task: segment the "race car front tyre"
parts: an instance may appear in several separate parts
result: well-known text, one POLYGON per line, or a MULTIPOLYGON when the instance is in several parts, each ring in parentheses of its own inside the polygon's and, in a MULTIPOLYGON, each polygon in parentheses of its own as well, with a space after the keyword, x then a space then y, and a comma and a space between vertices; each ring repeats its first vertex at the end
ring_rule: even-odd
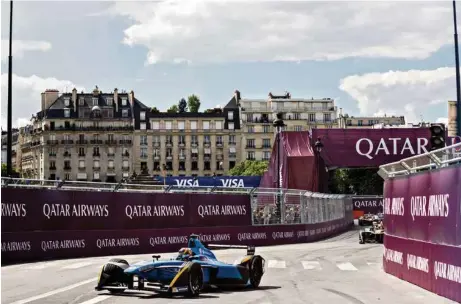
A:
POLYGON ((264 271, 263 266, 263 259, 259 256, 253 256, 250 261, 249 264, 249 273, 250 283, 253 288, 258 288, 260 284, 264 271))
POLYGON ((191 297, 195 297, 199 295, 203 287, 203 273, 201 267, 201 265, 197 263, 193 263, 190 268, 188 274, 188 287, 187 296, 191 297))
POLYGON ((113 258, 110 260, 108 261, 110 262, 124 264, 129 265, 129 264, 126 260, 118 258, 113 258))
MULTIPOLYGON (((124 269, 115 264, 113 265, 111 261, 103 266, 99 280, 98 287, 108 287, 108 291, 112 293, 119 293, 125 291, 129 286, 128 278, 124 273, 124 269), (111 286, 117 288, 110 289, 111 286), (119 288, 121 287, 127 287, 125 288, 119 288)), ((113 261, 115 263, 119 263, 114 261, 113 261)))

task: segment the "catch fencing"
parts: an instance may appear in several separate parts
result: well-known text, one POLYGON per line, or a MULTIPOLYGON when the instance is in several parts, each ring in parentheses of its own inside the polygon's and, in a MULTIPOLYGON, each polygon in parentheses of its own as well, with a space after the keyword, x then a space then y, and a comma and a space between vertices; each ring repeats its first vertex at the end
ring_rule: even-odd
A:
POLYGON ((383 262, 385 271, 398 277, 455 301, 461 302, 461 225, 461 144, 457 144, 431 152, 409 158, 393 163, 381 166, 378 173, 385 179, 384 188, 384 219, 385 233, 384 244, 385 248, 383 262))
POLYGON ((250 188, 167 186, 97 183, 87 182, 32 180, 2 178, 2 263, 121 254, 136 254, 173 251, 186 244, 187 236, 192 233, 199 234, 205 242, 213 242, 259 246, 311 242, 348 229, 352 224, 352 198, 344 195, 329 195, 304 191, 250 188))

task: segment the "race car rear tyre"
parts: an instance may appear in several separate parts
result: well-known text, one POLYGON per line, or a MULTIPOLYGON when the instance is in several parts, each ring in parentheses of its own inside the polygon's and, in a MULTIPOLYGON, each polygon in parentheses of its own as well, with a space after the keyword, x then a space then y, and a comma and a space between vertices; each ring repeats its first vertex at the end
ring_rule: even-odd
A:
POLYGON ((249 264, 249 275, 250 283, 253 288, 258 288, 260 284, 264 271, 263 266, 263 259, 259 256, 253 256, 250 261, 249 264))
POLYGON ((189 270, 188 277, 188 287, 187 296, 191 297, 195 297, 199 295, 203 287, 203 273, 201 267, 201 265, 197 263, 193 263, 190 268, 189 270))
MULTIPOLYGON (((126 277, 124 273, 124 269, 114 264, 108 263, 103 266, 103 267, 99 281, 98 285, 104 286, 108 286, 125 287, 127 282, 126 282, 126 277)), ((110 290, 109 288, 109 292, 114 293, 121 293, 126 289, 116 289, 110 290)))
POLYGON ((111 262, 123 264, 129 265, 129 264, 126 260, 118 258, 114 258, 108 261, 111 262))

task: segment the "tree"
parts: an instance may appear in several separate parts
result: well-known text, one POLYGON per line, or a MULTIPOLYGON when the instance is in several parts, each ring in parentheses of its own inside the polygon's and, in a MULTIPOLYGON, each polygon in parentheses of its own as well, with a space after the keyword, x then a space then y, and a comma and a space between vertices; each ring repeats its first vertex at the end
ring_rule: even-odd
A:
POLYGON ((178 105, 179 113, 183 113, 187 111, 187 103, 185 99, 183 98, 179 101, 178 105))
POLYGON ((160 110, 156 107, 152 107, 151 112, 154 113, 160 113, 160 110))
POLYGON ((257 161, 248 160, 241 162, 231 169, 228 173, 231 176, 262 176, 264 173, 268 168, 268 161, 257 161))
POLYGON ((194 94, 188 96, 187 105, 188 103, 189 112, 194 113, 198 113, 201 105, 200 98, 194 94))
POLYGON ((329 191, 333 193, 351 194, 360 195, 383 195, 383 186, 384 180, 377 174, 378 168, 355 168, 353 169, 339 169, 335 170, 330 181, 329 191))
POLYGON ((167 108, 167 113, 178 113, 179 111, 178 106, 176 105, 172 105, 168 110, 167 108))
MULTIPOLYGON (((8 175, 7 170, 7 166, 4 162, 1 166, 1 176, 3 177, 7 177, 8 175)), ((19 173, 13 168, 12 169, 12 177, 19 177, 19 173)))

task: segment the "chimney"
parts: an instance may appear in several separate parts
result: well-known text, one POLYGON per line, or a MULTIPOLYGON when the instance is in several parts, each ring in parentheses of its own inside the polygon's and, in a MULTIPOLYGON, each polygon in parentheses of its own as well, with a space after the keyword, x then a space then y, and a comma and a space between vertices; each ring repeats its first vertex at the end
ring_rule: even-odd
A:
POLYGON ((128 95, 128 100, 130 104, 131 107, 133 107, 134 103, 134 92, 132 89, 128 95))
POLYGON ((114 90, 114 97, 115 111, 118 112, 118 90, 116 87, 114 90))
POLYGON ((457 134, 457 106, 456 108, 457 102, 455 101, 448 101, 448 136, 455 137, 457 134))
POLYGON ((342 117, 343 115, 343 109, 341 108, 339 108, 339 116, 342 117))
POLYGON ((77 91, 75 87, 74 87, 72 91, 72 101, 74 106, 74 110, 76 113, 77 109, 77 91))
POLYGON ((59 97, 59 91, 55 89, 47 89, 46 91, 42 93, 41 108, 42 111, 47 110, 59 97))
POLYGON ((239 102, 241 98, 241 95, 239 91, 237 90, 234 91, 234 96, 237 102, 239 102))

